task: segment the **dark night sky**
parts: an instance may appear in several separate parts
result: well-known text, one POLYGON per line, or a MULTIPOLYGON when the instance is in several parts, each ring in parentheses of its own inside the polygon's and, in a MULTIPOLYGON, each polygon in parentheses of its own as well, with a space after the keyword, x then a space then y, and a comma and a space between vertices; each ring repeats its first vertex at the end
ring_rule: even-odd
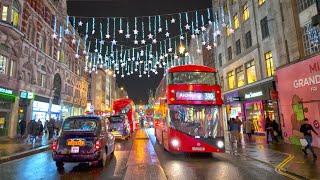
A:
MULTIPOLYGON (((168 14, 172 13, 196 10, 211 7, 211 0, 68 0, 68 12, 69 16, 99 17, 113 17, 117 16, 124 17, 147 16, 151 15, 168 14)), ((156 89, 163 76, 163 70, 159 70, 159 74, 157 76, 152 73, 150 79, 145 76, 141 78, 136 74, 122 78, 118 77, 117 81, 119 85, 124 87, 128 92, 129 97, 133 99, 137 103, 143 103, 147 102, 149 90, 152 89, 152 90, 156 89)))

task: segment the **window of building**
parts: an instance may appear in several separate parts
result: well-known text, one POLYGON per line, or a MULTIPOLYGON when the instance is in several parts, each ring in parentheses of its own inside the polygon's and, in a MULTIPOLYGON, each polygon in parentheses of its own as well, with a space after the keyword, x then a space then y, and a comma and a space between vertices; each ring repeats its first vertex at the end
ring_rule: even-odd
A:
POLYGON ((236 68, 236 73, 237 83, 237 87, 240 87, 245 85, 245 76, 243 68, 243 66, 239 66, 241 67, 236 68))
POLYGON ((239 38, 236 42, 236 53, 238 56, 241 52, 241 42, 239 38))
POLYGON ((262 37, 262 39, 264 39, 268 37, 269 35, 268 21, 267 17, 264 17, 260 22, 262 37))
POLYGON ((227 73, 227 77, 228 87, 230 90, 235 88, 235 80, 234 71, 231 71, 227 73))
POLYGON ((0 74, 7 74, 8 68, 8 58, 2 55, 0 55, 0 74))
POLYGON ((20 18, 20 5, 18 1, 16 0, 14 0, 12 8, 11 17, 11 22, 14 27, 18 27, 20 18))
POLYGON ((249 8, 248 7, 248 3, 245 3, 244 7, 243 5, 243 13, 242 18, 243 16, 243 21, 245 21, 249 19, 250 15, 249 8))
POLYGON ((221 36, 219 35, 217 35, 217 44, 218 46, 221 45, 221 36))
POLYGON ((33 25, 34 24, 29 24, 28 33, 28 40, 33 44, 34 44, 35 38, 35 32, 36 34, 35 29, 33 25))
POLYGON ((297 4, 298 10, 299 13, 306 9, 315 3, 316 3, 316 0, 297 0, 297 4))
POLYGON ((270 51, 266 53, 265 54, 265 59, 266 69, 267 77, 269 77, 273 75, 274 75, 274 70, 273 61, 272 52, 270 51))
POLYGON ((316 53, 320 52, 320 35, 319 37, 320 31, 320 26, 312 26, 311 22, 304 25, 302 33, 304 49, 305 54, 308 55, 316 54, 316 53))
POLYGON ((3 6, 2 9, 2 18, 0 18, 4 21, 7 21, 8 15, 8 6, 3 6))
POLYGON ((43 52, 46 52, 46 48, 47 38, 45 34, 46 33, 42 33, 39 47, 43 52))
POLYGON ((46 76, 45 75, 40 73, 40 78, 39 82, 41 87, 46 87, 46 76))
POLYGON ((231 35, 233 30, 231 29, 233 28, 228 27, 227 26, 226 31, 227 36, 230 36, 231 35))
POLYGON ((258 3, 260 6, 264 4, 266 0, 258 0, 258 3))
POLYGON ((9 76, 12 77, 14 76, 15 72, 15 62, 11 60, 10 63, 10 67, 9 76))
POLYGON ((245 64, 246 68, 247 83, 249 84, 255 82, 257 80, 256 77, 256 73, 254 60, 251 60, 251 61, 245 64))
POLYGON ((223 54, 219 53, 218 58, 219 67, 222 67, 222 55, 223 54))
POLYGON ((232 60, 232 47, 230 47, 232 46, 228 47, 228 60, 232 60))
POLYGON ((236 13, 233 17, 234 28, 235 30, 239 28, 240 25, 238 16, 236 13))
POLYGON ((252 46, 252 42, 251 31, 248 31, 245 35, 246 44, 246 48, 250 48, 252 46))
POLYGON ((57 53, 56 57, 57 55, 57 61, 60 61, 60 50, 58 50, 57 53))

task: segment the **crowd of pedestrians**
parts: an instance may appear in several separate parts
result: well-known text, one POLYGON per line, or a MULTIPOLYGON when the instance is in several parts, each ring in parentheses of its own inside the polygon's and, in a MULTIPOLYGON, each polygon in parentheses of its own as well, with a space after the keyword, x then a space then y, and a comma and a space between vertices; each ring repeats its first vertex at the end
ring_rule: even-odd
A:
POLYGON ((56 120, 52 118, 53 119, 48 120, 47 119, 43 125, 43 123, 39 118, 37 121, 33 119, 29 121, 21 120, 19 122, 19 133, 21 138, 25 140, 26 143, 30 144, 34 144, 40 142, 41 142, 43 136, 45 133, 48 137, 49 142, 55 135, 57 135, 60 129, 61 124, 62 120, 56 120))

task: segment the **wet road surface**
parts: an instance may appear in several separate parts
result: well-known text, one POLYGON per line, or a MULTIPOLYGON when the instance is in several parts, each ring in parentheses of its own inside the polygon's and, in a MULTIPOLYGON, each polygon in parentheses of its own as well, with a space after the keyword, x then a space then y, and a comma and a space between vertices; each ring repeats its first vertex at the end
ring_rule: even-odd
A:
POLYGON ((92 165, 86 164, 65 164, 64 171, 58 172, 55 163, 52 159, 51 153, 52 152, 48 151, 27 157, 22 159, 9 162, 0 165, 0 179, 7 180, 19 180, 42 179, 48 180, 51 179, 67 179, 65 180, 78 179, 123 179, 126 171, 126 166, 132 144, 132 139, 131 139, 127 141, 116 141, 114 157, 108 158, 106 166, 103 168, 99 168, 92 165))
POLYGON ((194 155, 186 154, 172 154, 165 151, 155 140, 152 129, 147 130, 149 137, 137 132, 137 136, 127 141, 117 141, 114 157, 109 159, 106 167, 102 168, 91 166, 87 164, 65 164, 64 172, 58 172, 56 168, 55 163, 52 159, 50 151, 41 153, 18 160, 0 164, 0 179, 10 180, 13 179, 23 180, 36 179, 64 179, 68 180, 73 179, 128 179, 132 180, 139 179, 156 179, 191 180, 195 179, 199 180, 206 179, 240 180, 245 179, 268 179, 277 180, 286 178, 276 173, 273 167, 263 163, 245 157, 232 155, 226 153, 222 154, 207 154, 203 155, 199 154, 194 155))
POLYGON ((250 179, 265 180, 269 179, 275 180, 288 179, 285 177, 280 175, 275 172, 274 167, 268 165, 245 157, 231 155, 226 153, 222 154, 214 154, 213 156, 210 154, 172 154, 164 151, 163 147, 156 142, 154 134, 152 128, 147 131, 157 154, 160 162, 168 179, 199 180, 211 179, 214 180, 245 180, 250 179))

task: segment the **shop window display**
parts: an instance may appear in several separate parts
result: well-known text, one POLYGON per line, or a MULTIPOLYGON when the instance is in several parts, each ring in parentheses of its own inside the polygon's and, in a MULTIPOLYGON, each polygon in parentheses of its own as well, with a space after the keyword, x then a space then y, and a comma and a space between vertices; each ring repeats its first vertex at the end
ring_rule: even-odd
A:
POLYGON ((262 101, 256 101, 254 102, 249 102, 245 103, 246 119, 252 121, 255 133, 263 133, 265 132, 264 128, 265 124, 264 119, 263 108, 262 101))

